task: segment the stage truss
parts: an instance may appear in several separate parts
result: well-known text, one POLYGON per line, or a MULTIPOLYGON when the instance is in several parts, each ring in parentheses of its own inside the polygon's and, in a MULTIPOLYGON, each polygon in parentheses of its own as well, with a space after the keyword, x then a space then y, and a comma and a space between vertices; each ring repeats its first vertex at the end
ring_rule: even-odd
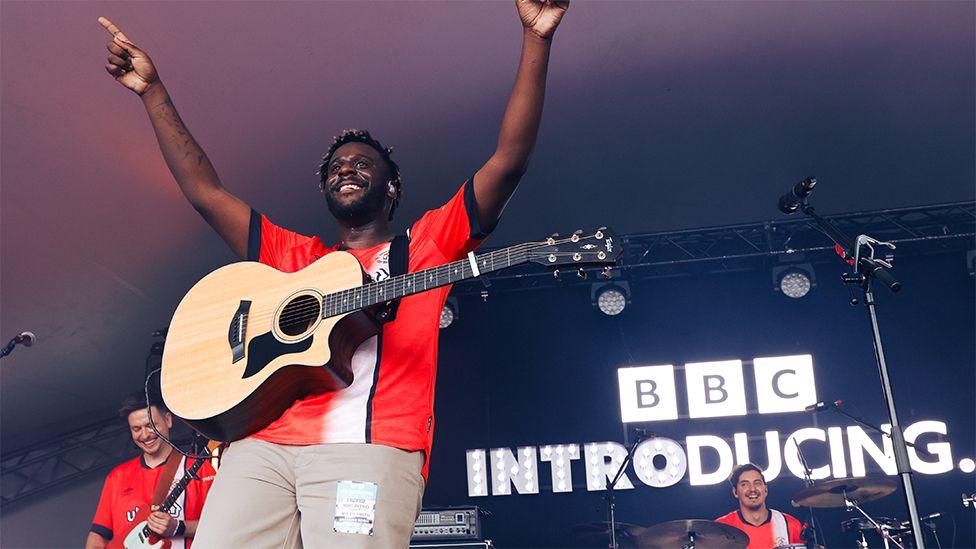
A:
MULTIPOLYGON (((812 221, 802 218, 688 230, 622 235, 626 254, 612 273, 613 279, 636 281, 647 279, 760 269, 793 264, 838 262, 831 242, 812 221)), ((126 425, 116 416, 65 435, 5 454, 0 459, 0 501, 5 508, 33 496, 84 478, 137 455, 126 425)), ((828 217, 851 237, 862 234, 897 244, 896 257, 902 257, 973 250, 976 231, 976 201, 851 213, 828 217)), ((455 284, 454 295, 478 295, 533 290, 606 281, 597 270, 589 272, 584 280, 574 271, 563 271, 558 278, 536 266, 528 266, 455 284)), ((178 438, 184 443, 189 440, 188 434, 178 438)))

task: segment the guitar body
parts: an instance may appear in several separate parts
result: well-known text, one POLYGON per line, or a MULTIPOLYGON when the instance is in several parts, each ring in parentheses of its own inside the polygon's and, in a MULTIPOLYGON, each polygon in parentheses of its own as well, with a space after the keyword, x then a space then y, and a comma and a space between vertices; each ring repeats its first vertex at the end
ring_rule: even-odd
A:
MULTIPOLYGON (((172 543, 169 539, 160 537, 148 529, 148 524, 146 520, 141 520, 126 537, 123 543, 124 549, 170 549, 172 543)), ((145 515, 148 516, 148 510, 145 515)))
POLYGON ((352 382, 351 357, 360 344, 380 330, 377 322, 367 312, 357 311, 322 319, 322 296, 361 286, 367 279, 355 257, 345 252, 332 252, 298 272, 287 274, 257 262, 240 262, 217 269, 195 284, 180 303, 171 322, 162 359, 161 383, 162 395, 169 410, 211 440, 232 441, 254 434, 278 418, 293 402, 308 395, 343 389, 352 382))

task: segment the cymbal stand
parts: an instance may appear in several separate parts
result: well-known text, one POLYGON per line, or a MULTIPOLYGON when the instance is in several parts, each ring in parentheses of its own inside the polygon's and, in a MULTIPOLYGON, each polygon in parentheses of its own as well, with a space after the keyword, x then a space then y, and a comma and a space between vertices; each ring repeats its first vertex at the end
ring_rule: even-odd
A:
POLYGON ((688 532, 688 536, 689 542, 681 547, 683 548, 681 549, 695 549, 695 532, 691 531, 688 532))
MULTIPOLYGON (((810 540, 806 540, 806 532, 801 532, 808 547, 820 545, 820 541, 817 536, 817 525, 812 505, 807 507, 810 519, 810 528, 813 533, 812 545, 810 540)), ((806 487, 812 486, 815 484, 811 477, 811 471, 809 468, 798 442, 795 438, 794 440, 804 473, 804 482, 806 487)))
POLYGON ((608 510, 610 526, 610 549, 618 549, 618 545, 616 531, 615 508, 615 487, 617 483, 622 476, 628 465, 632 460, 636 448, 645 438, 639 435, 637 435, 626 457, 618 469, 614 477, 607 486, 606 491, 607 493, 605 497, 608 503, 608 510))
MULTIPOLYGON (((845 489, 844 496, 845 507, 848 511, 855 510, 857 511, 873 524, 879 533, 883 537, 886 549, 890 549, 889 541, 900 549, 905 549, 903 545, 893 538, 888 531, 888 526, 879 524, 858 505, 857 501, 848 497, 845 489)), ((861 535, 861 540, 858 544, 864 549, 868 547, 862 530, 861 535)))

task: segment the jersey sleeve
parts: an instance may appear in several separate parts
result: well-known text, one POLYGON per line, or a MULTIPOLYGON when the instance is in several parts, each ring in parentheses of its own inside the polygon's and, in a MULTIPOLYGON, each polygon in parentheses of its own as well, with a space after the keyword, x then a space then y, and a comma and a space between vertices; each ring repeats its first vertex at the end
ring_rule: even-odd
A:
POLYGON ((257 261, 278 269, 284 261, 287 252, 293 248, 307 243, 311 238, 278 226, 271 222, 267 217, 252 209, 249 226, 247 259, 251 261, 257 261))
POLYGON ((213 483, 216 473, 209 460, 202 465, 196 474, 199 480, 192 480, 187 487, 187 493, 185 515, 185 520, 199 520, 207 496, 213 483))
POLYGON ((452 198, 440 208, 426 212, 413 226, 410 236, 411 240, 430 239, 445 257, 451 260, 457 259, 478 247, 490 232, 482 229, 477 213, 477 204, 472 184, 473 178, 466 181, 452 198))
POLYGON ((792 516, 784 513, 786 518, 789 540, 791 544, 803 542, 802 533, 803 525, 799 520, 792 516))
POLYGON ((104 484, 92 524, 90 531, 100 535, 107 540, 113 539, 113 528, 112 501, 115 488, 115 476, 110 473, 106 479, 104 484))

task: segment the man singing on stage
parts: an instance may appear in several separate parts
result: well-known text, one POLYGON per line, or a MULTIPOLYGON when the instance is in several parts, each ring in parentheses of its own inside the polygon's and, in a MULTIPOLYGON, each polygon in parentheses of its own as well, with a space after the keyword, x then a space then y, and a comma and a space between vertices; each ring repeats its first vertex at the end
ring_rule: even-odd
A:
POLYGON ((716 519, 716 521, 738 528, 747 534, 750 539, 747 549, 768 549, 802 542, 801 534, 802 526, 799 520, 785 513, 767 508, 766 503, 768 489, 760 468, 754 464, 746 463, 735 468, 729 478, 733 496, 739 501, 739 509, 716 519))
POLYGON ((166 513, 151 508, 155 494, 160 491, 163 500, 168 495, 171 485, 179 480, 194 460, 186 464, 186 458, 175 455, 172 448, 157 436, 150 426, 148 409, 152 411, 153 422, 161 434, 168 438, 173 416, 160 404, 147 409, 144 393, 140 391, 129 396, 123 402, 119 415, 128 425, 133 442, 142 452, 139 456, 114 468, 106 479, 85 547, 89 549, 108 547, 120 547, 132 529, 145 519, 150 530, 171 542, 174 549, 189 548, 195 533, 202 508, 216 473, 209 463, 203 464, 195 474, 196 479, 189 481, 183 493, 166 513), (172 456, 174 462, 167 471, 167 463, 172 456))
MULTIPOLYGON (((433 404, 439 316, 449 291, 448 286, 402 298, 394 320, 357 348, 352 363, 354 380, 347 389, 300 399, 266 428, 226 449, 195 540, 198 547, 407 547, 421 504, 433 434, 433 404)), ((112 35, 106 69, 119 83, 141 96, 168 167, 186 198, 240 258, 257 261, 291 273, 338 249, 352 253, 375 281, 389 276, 396 263, 390 241, 405 243, 408 273, 459 260, 478 246, 494 227, 527 167, 540 124, 551 41, 569 3, 549 0, 516 0, 516 6, 523 27, 521 55, 514 86, 504 114, 495 151, 442 206, 427 212, 398 239, 388 224, 405 189, 391 151, 364 130, 345 130, 332 141, 319 166, 319 186, 338 228, 339 242, 333 245, 281 228, 225 189, 209 159, 184 125, 149 56, 108 20, 99 21, 112 35)), ((346 67, 337 55, 334 76, 354 75, 361 67, 346 67)))

